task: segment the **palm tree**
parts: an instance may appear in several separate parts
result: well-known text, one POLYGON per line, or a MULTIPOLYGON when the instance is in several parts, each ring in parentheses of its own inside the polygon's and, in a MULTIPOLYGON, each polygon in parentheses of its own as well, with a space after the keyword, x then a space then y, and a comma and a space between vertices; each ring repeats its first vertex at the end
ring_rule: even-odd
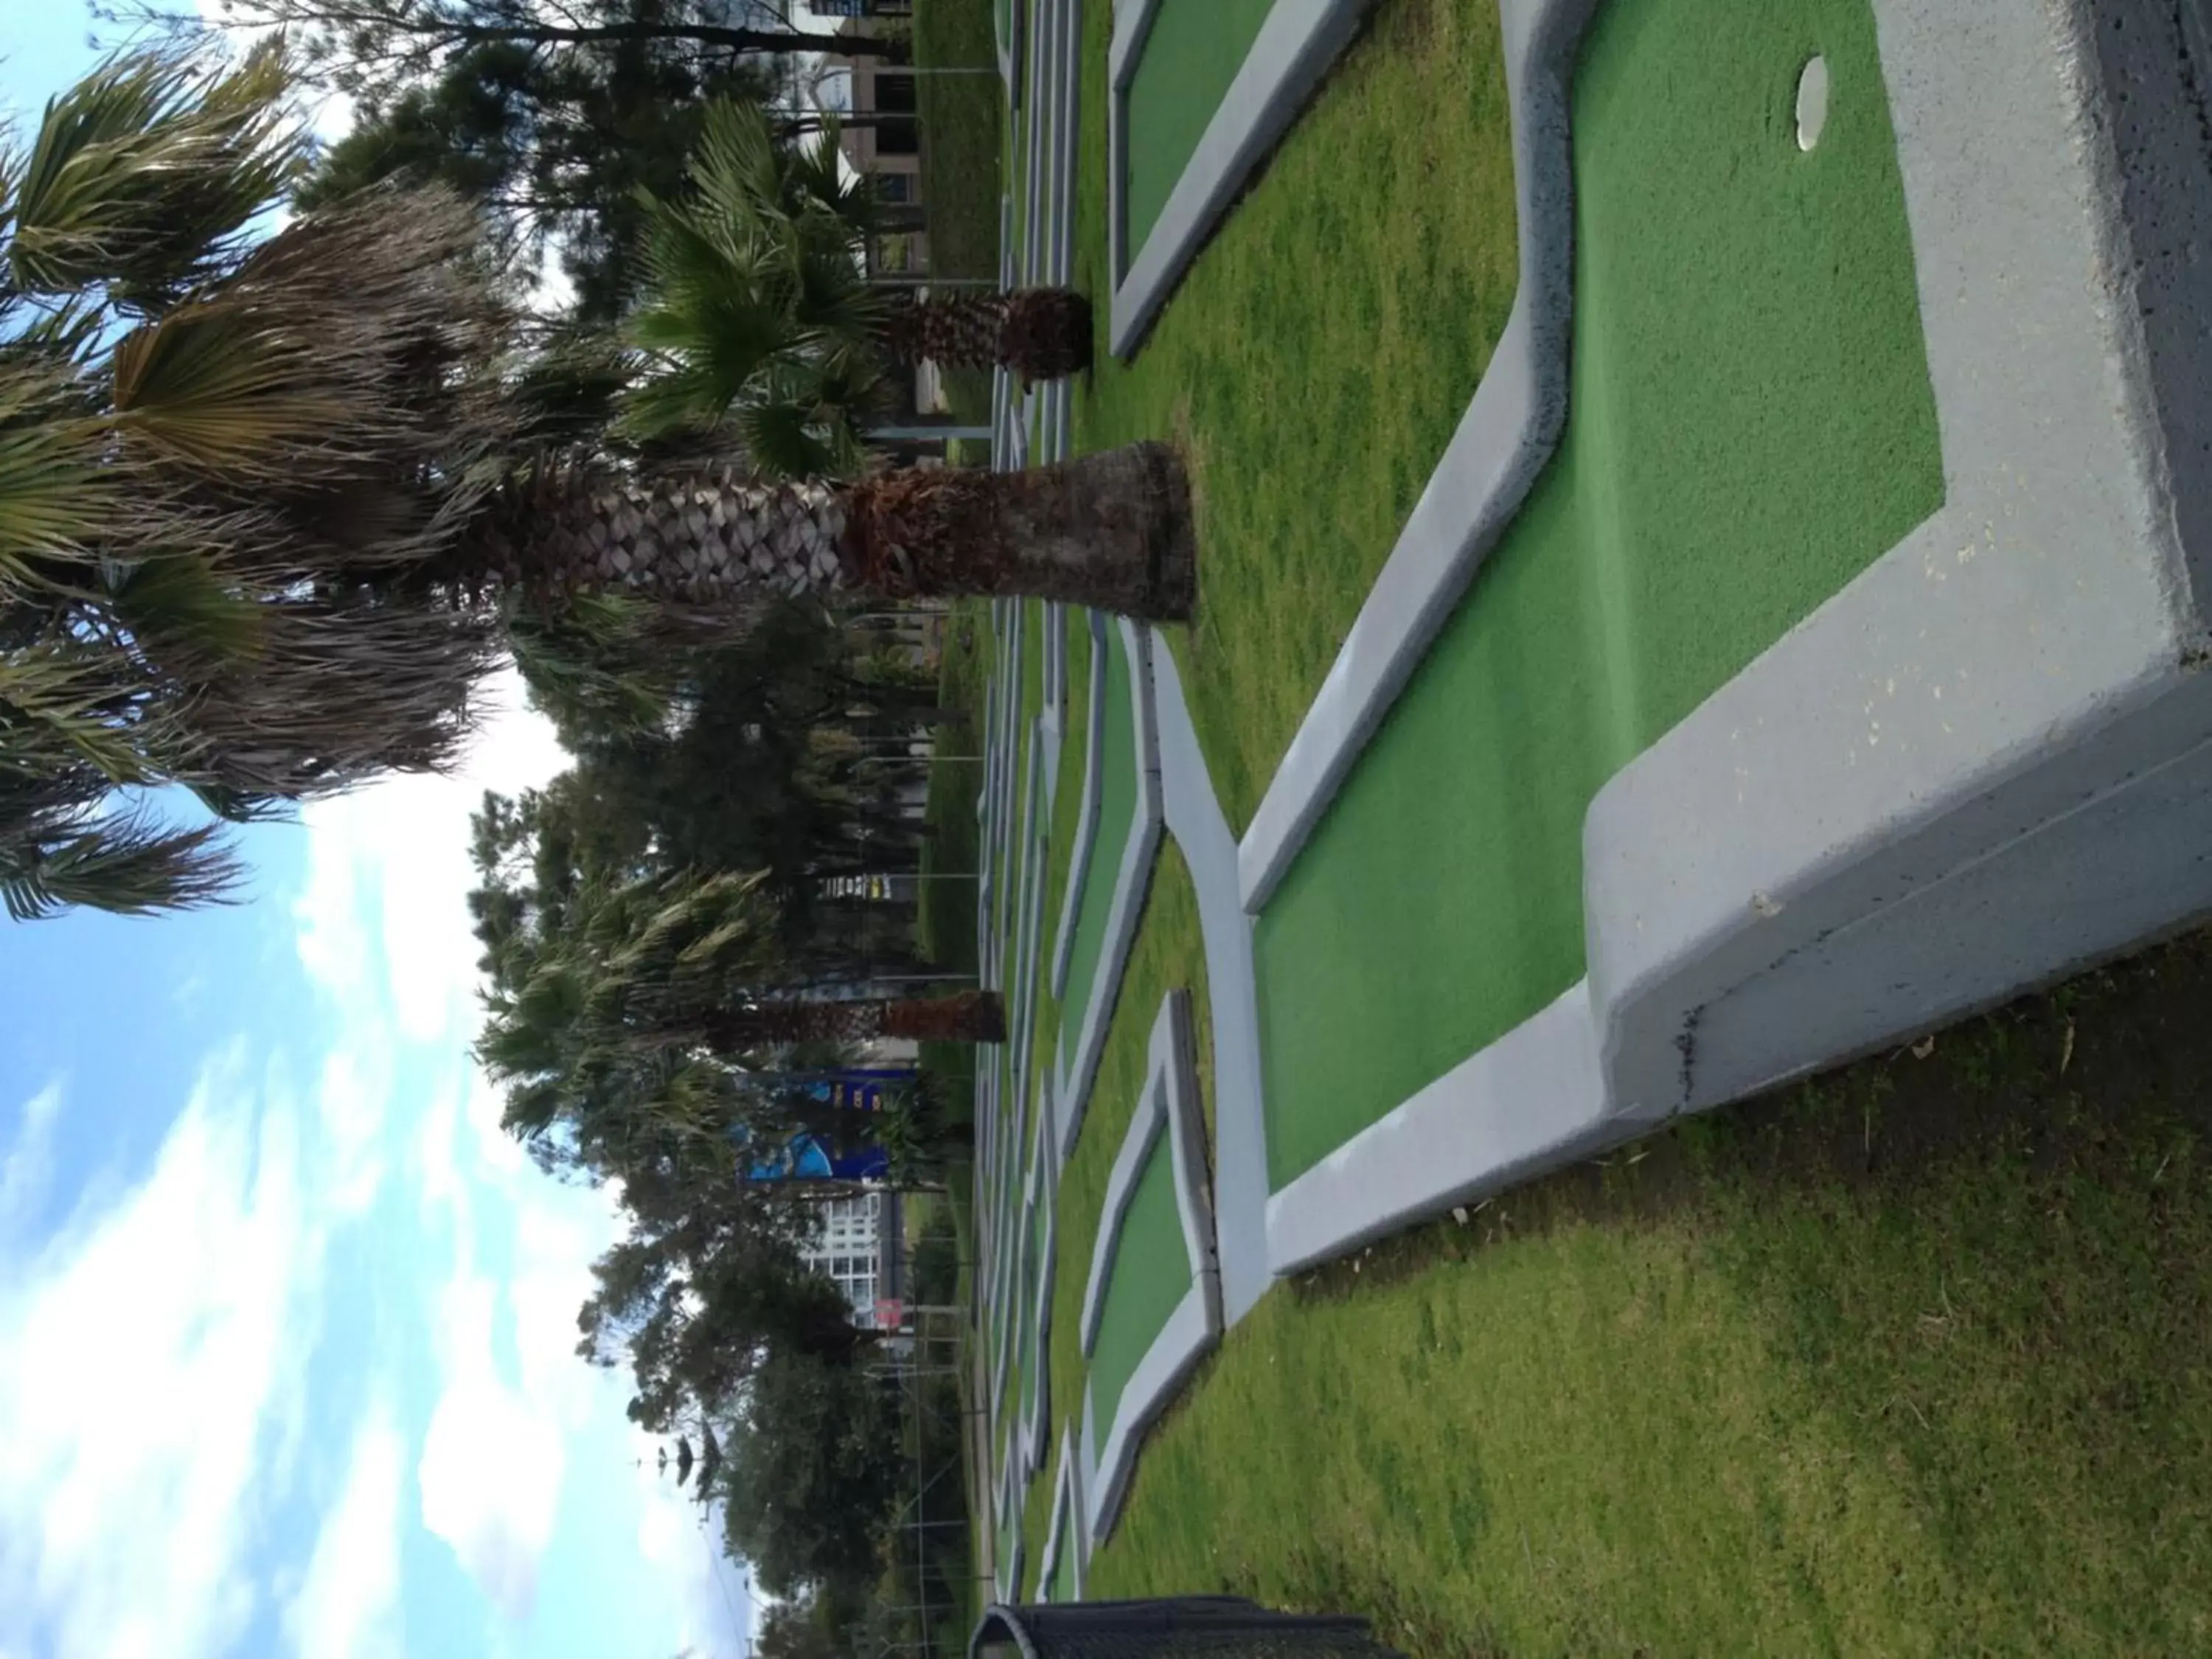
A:
POLYGON ((745 1115, 746 1078, 735 1064, 762 1049, 810 1042, 857 1042, 887 1036, 1000 1042, 1006 1036, 1003 1005, 995 994, 973 991, 929 1000, 839 1000, 792 996, 774 989, 782 966, 775 911, 760 876, 586 875, 558 905, 538 905, 530 924, 506 936, 495 950, 477 1053, 489 1075, 509 1088, 504 1122, 515 1133, 533 1139, 561 1125, 585 1147, 607 1146, 611 1163, 640 1133, 668 1146, 720 1144, 745 1115))
POLYGON ((757 107, 722 100, 708 106, 690 171, 693 194, 678 204, 647 198, 647 300, 629 329, 653 366, 652 381, 631 404, 629 426, 646 436, 734 426, 762 465, 791 477, 849 466, 860 447, 857 420, 879 397, 885 359, 971 368, 1008 368, 1026 380, 1061 377, 1088 367, 1092 346, 1090 301, 1069 289, 897 296, 864 280, 865 248, 881 222, 872 180, 841 172, 835 120, 810 147, 779 148, 757 107))
POLYGON ((1195 599, 1188 482, 1172 450, 1145 444, 1015 478, 961 471, 882 471, 845 483, 762 483, 729 456, 655 465, 585 447, 537 420, 478 222, 440 191, 376 191, 300 216, 258 242, 251 228, 298 173, 307 149, 274 46, 232 67, 173 49, 118 56, 50 104, 27 152, 0 158, 0 896, 18 917, 87 902, 137 914, 217 897, 235 873, 208 831, 114 809, 117 790, 181 783, 225 818, 250 819, 385 771, 448 766, 469 732, 474 688, 499 659, 501 617, 600 593, 707 619, 740 617, 770 595, 984 593, 1057 599, 1162 620, 1188 617, 1195 599))
POLYGON ((172 50, 112 58, 50 104, 28 150, 0 157, 0 901, 19 920, 82 903, 139 915, 223 897, 239 873, 211 826, 181 824, 148 804, 117 810, 118 791, 181 783, 225 818, 248 819, 390 768, 437 769, 457 755, 477 678, 495 661, 493 617, 453 609, 428 617, 398 611, 349 570, 368 543, 398 555, 437 540, 445 501, 401 495, 380 520, 356 489, 370 455, 387 474, 464 462, 495 428, 469 417, 465 393, 425 404, 416 389, 495 341, 477 281, 446 278, 374 211, 358 210, 253 246, 247 227, 301 168, 307 141, 285 104, 283 61, 269 46, 227 68, 172 50))

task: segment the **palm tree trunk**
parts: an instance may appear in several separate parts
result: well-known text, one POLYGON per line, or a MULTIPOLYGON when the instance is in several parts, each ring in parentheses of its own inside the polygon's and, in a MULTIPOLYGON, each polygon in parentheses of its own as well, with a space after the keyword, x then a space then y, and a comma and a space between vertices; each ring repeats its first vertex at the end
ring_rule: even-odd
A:
POLYGON ((842 1001, 793 1000, 716 1011, 703 1022, 702 1036, 726 1052, 805 1042, 859 1043, 883 1037, 994 1043, 1006 1040, 1006 1028, 1003 1001, 995 992, 969 990, 936 999, 842 1001))
POLYGON ((943 368, 979 369, 1004 366, 1026 383, 1079 374, 1090 366, 1093 345, 1092 310, 1088 298, 1065 287, 1039 287, 1007 293, 975 292, 921 295, 894 310, 882 330, 886 348, 901 362, 933 362, 943 368))
POLYGON ((575 591, 625 591, 672 605, 731 611, 775 593, 795 598, 854 586, 887 598, 969 595, 1043 598, 1156 621, 1188 621, 1196 601, 1189 488, 1180 456, 1168 445, 1147 441, 1016 475, 962 468, 899 469, 843 486, 816 482, 769 486, 742 482, 727 468, 580 481, 569 489, 532 492, 489 530, 482 550, 490 577, 549 599, 575 591))
POLYGON ((1188 621, 1196 605, 1196 572, 1188 483, 1181 457, 1166 444, 1146 441, 1020 473, 1001 474, 966 468, 914 469, 887 472, 851 486, 846 493, 844 538, 849 579, 871 591, 898 597, 977 595, 1048 599, 1154 621, 1188 621))

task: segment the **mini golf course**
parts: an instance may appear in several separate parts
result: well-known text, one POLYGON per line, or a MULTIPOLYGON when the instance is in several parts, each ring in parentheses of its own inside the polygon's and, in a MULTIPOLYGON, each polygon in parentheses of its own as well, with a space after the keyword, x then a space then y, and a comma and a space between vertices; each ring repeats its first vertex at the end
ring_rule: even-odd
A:
MULTIPOLYGON (((2037 1596, 2036 1552, 2075 1550, 2066 1522, 1945 1545, 1944 1606, 1920 1626, 1874 1593, 1873 1538, 1932 1526, 1963 1466, 1947 1446, 1876 1469, 1798 1407, 1803 1365, 1841 1364, 1832 1334, 1781 1366, 1755 1264, 1810 1281, 1820 1224, 1857 1225, 1848 1204, 1763 1210, 1729 1131, 1644 1139, 1679 1119, 1930 1029, 2212 909, 2195 836, 2212 830, 2211 699, 2196 690, 2191 481, 2160 458, 2198 434, 2189 343, 2142 320, 2211 297, 2154 229, 2212 210, 2212 172, 2155 151, 2142 108, 2186 93, 2089 26, 2071 35, 1935 0, 1011 0, 995 15, 1010 78, 1007 283, 1070 280, 1115 301, 1163 233, 1182 250, 1146 267, 1143 320, 1081 384, 996 390, 994 464, 1012 468, 1144 435, 1176 439, 1194 468, 1203 585, 1194 627, 1147 629, 1028 602, 976 610, 986 661, 977 957, 1010 1007, 1010 1037, 977 1066, 976 1272, 994 1478, 980 1528, 1002 1596, 1228 1587, 1361 1604, 1407 1645, 1669 1645, 1718 1628, 1734 1643, 1943 1650, 1984 1602, 2037 1596), (1624 1542, 1530 1498, 1553 1487, 1651 1539, 1681 1521, 1754 1566, 1737 1606, 1688 1540, 1678 1596, 1620 1562, 1624 1542), (1693 1232, 1593 1236, 1658 1148, 1674 1195, 1632 1202, 1744 1237, 1786 1224, 1799 1239, 1732 1255, 1693 1232), (1293 1498, 1256 1471, 1326 1419, 1313 1463, 1351 1530, 1300 1517, 1272 1565, 1249 1555, 1293 1498), (1487 1380, 1459 1456, 1422 1461, 1418 1400, 1447 1354, 1487 1380), (1696 1499, 1652 1462, 1697 1465, 1703 1376, 1759 1376, 1731 1424, 1696 1499), (1775 1590, 1826 1501, 1887 1518, 1775 1590), (1664 1421, 1592 1379, 1633 1376, 1650 1321, 1664 1421), (1761 1412, 1808 1465, 1795 1493, 1749 1449, 1761 1412), (1614 1445, 1620 1486, 1542 1467, 1576 1441, 1614 1445), (2002 72, 1990 137, 1960 132, 1969 82, 2002 72), (2124 243, 2140 286, 2115 294, 2083 276, 2124 243), (2106 120, 2104 76, 2131 76, 2133 126, 2106 120), (1491 1528, 1508 1511, 1554 1528, 1505 1548, 1491 1528), (1391 1550, 1428 1560, 1436 1588, 1392 1580, 1391 1550), (1405 1285, 1357 1282, 1378 1241, 1405 1285), (1586 1177, 1603 1201, 1518 1198, 1586 1177)), ((2186 1627, 2212 1605, 2179 1587, 2079 1635, 2089 1648, 2186 1627)), ((1849 1103, 1873 1169, 1883 1089, 1808 1105, 1808 1125, 1849 1103)), ((1866 1409, 1936 1434, 1945 1409, 1903 1395, 1866 1409)), ((2167 1126, 2142 1131, 2193 1194, 2201 1173, 2167 1126)), ((2161 1290, 2134 1303, 2179 1340, 2199 1325, 2161 1290)), ((1921 1199, 1965 1229, 1984 1209, 1921 1199)), ((2212 1422, 2194 1384, 2171 1408, 2212 1422)))

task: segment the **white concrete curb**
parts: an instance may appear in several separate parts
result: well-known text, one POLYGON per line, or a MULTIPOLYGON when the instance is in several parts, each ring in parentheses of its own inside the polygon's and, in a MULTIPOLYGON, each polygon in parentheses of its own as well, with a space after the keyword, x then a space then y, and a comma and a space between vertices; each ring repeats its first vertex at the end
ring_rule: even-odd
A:
POLYGON ((1085 1380, 1083 1442, 1089 1542, 1093 1547, 1109 1533, 1121 1505, 1141 1437, 1223 1329, 1220 1288, 1206 1173, 1205 1128, 1196 1082, 1190 995, 1179 989, 1164 999, 1151 1038, 1149 1074, 1109 1179, 1084 1303, 1080 1343, 1086 1357, 1093 1352, 1123 1224, 1145 1164, 1164 1135, 1172 1160, 1179 1214, 1192 1271, 1192 1287, 1145 1353, 1121 1392, 1102 1443, 1090 1377, 1085 1380))
POLYGON ((1046 1541, 1042 1552, 1035 1598, 1038 1601, 1050 1601, 1062 1550, 1072 1552, 1071 1565, 1074 1600, 1082 1600, 1088 1550, 1081 1499, 1082 1485, 1073 1423, 1063 1425, 1058 1470, 1046 1541))
POLYGON ((1097 612, 1085 612, 1091 641, 1086 714, 1083 783, 1073 848, 1064 887, 1063 900, 1056 927, 1049 982, 1054 1000, 1064 1000, 1081 896, 1093 854, 1098 827, 1103 783, 1099 773, 1099 758, 1104 737, 1107 623, 1097 612))
MULTIPOLYGON (((2212 167, 2193 142, 2184 25, 2110 0, 1874 0, 1941 433, 1947 499, 1936 514, 1604 786, 1589 811, 1583 838, 1589 980, 1387 1115, 1269 1201, 1270 1254, 1284 1272, 1650 1128, 1958 1017, 2212 911, 2212 700, 2201 574, 2212 562, 2212 274, 2192 252, 2212 223, 2212 167)), ((1265 894, 1285 858, 1285 836, 1246 843, 1246 895, 1265 894)))
POLYGON ((1133 726, 1137 800, 1119 865, 1099 957, 1073 1053, 1062 1041, 1056 1054, 1060 1156, 1063 1163, 1073 1153, 1120 992, 1121 981, 1135 938, 1156 860, 1163 827, 1158 738, 1154 712, 1150 634, 1125 618, 1115 618, 1129 670, 1130 714, 1133 726))
POLYGON ((1267 1235, 1268 1189, 1265 1115, 1251 922, 1239 900, 1236 842, 1219 805, 1187 704, 1172 650, 1155 634, 1152 658, 1164 823, 1188 864, 1196 896, 1204 952, 1212 1039, 1214 1114, 1214 1215, 1224 1322, 1233 1326, 1255 1304, 1272 1282, 1267 1235))

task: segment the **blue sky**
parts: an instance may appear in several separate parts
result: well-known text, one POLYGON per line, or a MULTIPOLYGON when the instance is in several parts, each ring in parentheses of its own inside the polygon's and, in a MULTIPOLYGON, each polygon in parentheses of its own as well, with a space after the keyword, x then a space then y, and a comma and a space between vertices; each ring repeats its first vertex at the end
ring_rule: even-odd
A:
MULTIPOLYGON (((404 1654, 654 1659, 739 1653, 749 1594, 623 1419, 623 1388, 574 1356, 574 1316, 591 1261, 615 1233, 606 1198, 548 1181, 496 1130, 497 1101, 471 1066, 476 957, 465 918, 466 816, 486 786, 511 789, 550 775, 559 753, 510 687, 462 778, 395 780, 243 836, 256 875, 248 904, 149 923, 88 915, 0 930, 7 1023, 0 1027, 0 1657, 181 1659, 240 1655, 377 1659, 404 1654)), ((92 56, 82 0, 8 0, 0 101, 22 124, 92 56)))

